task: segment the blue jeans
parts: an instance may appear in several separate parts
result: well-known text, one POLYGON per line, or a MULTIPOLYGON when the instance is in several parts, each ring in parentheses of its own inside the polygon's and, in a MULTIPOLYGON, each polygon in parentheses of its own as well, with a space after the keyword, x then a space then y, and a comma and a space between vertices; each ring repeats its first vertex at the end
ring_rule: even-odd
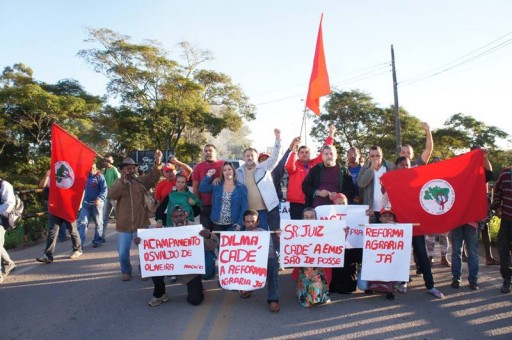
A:
POLYGON ((275 302, 279 302, 279 265, 276 257, 268 258, 267 269, 267 303, 275 302))
POLYGON ((479 230, 471 225, 465 224, 456 228, 451 231, 452 253, 452 271, 453 281, 461 282, 462 266, 462 251, 463 243, 465 240, 468 258, 468 280, 470 284, 477 284, 479 267, 478 248, 478 242, 479 230))
POLYGON ((130 249, 132 242, 133 238, 136 237, 137 232, 118 232, 118 251, 120 264, 122 273, 125 274, 125 273, 130 274, 132 273, 132 268, 130 260, 130 249))
POLYGON ((77 221, 78 229, 82 245, 84 245, 89 222, 89 219, 91 216, 95 224, 95 233, 93 243, 99 244, 104 242, 103 235, 103 202, 98 205, 90 204, 83 202, 77 221))
POLYGON ((104 241, 105 237, 106 231, 108 225, 110 214, 112 213, 113 209, 112 200, 106 199, 104 204, 103 215, 103 227, 102 238, 104 241))
POLYGON ((434 286, 434 282, 430 264, 427 254, 425 242, 425 238, 422 234, 422 236, 412 236, 412 242, 413 252, 417 259, 417 264, 422 272, 425 285, 427 289, 432 289, 434 286))

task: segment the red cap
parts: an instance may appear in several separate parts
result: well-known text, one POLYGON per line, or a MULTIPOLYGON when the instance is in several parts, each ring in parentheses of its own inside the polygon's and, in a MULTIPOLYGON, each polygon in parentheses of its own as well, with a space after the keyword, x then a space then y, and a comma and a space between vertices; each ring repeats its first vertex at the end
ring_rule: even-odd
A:
POLYGON ((163 167, 163 171, 167 171, 172 170, 170 171, 175 171, 175 167, 174 165, 170 163, 166 163, 163 167))
POLYGON ((259 152, 258 158, 258 162, 260 162, 262 157, 266 157, 267 158, 271 156, 267 153, 261 152, 260 154, 259 152))
POLYGON ((391 206, 385 206, 387 207, 383 207, 380 211, 380 213, 381 215, 385 213, 390 213, 394 216, 396 217, 396 215, 392 209, 391 206))

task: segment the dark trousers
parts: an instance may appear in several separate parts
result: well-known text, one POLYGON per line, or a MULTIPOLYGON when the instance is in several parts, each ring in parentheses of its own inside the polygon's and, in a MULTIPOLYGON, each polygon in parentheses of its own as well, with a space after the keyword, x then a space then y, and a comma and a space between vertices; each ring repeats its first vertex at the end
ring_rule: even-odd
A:
POLYGON ((426 288, 430 289, 434 287, 434 282, 430 264, 426 250, 425 239, 424 235, 419 236, 412 236, 412 242, 413 252, 417 260, 417 264, 422 272, 426 288))
POLYGON ((212 207, 213 206, 202 206, 200 214, 200 222, 202 226, 210 231, 213 231, 214 226, 213 223, 210 218, 212 207))
POLYGON ((80 239, 77 228, 76 221, 70 222, 49 213, 48 218, 48 235, 46 247, 45 252, 48 258, 53 259, 53 251, 54 253, 60 227, 63 225, 67 228, 71 236, 73 251, 78 251, 82 250, 82 247, 80 239))
POLYGON ((301 220, 303 216, 303 212, 306 207, 306 205, 305 204, 290 202, 290 208, 289 212, 290 214, 290 218, 293 220, 301 220))
MULTIPOLYGON (((190 280, 187 284, 187 293, 188 291, 187 302, 193 305, 199 305, 204 299, 203 287, 201 278, 199 275, 190 280)), ((164 276, 157 276, 152 278, 154 286, 154 291, 153 296, 159 298, 165 293, 165 287, 164 276)))
POLYGON ((362 248, 353 249, 346 249, 344 263, 344 267, 340 268, 332 268, 332 277, 329 289, 330 292, 336 292, 342 294, 348 294, 355 291, 357 287, 358 266, 362 263, 362 248))
POLYGON ((508 221, 503 218, 501 220, 500 227, 497 238, 497 242, 499 255, 500 267, 500 272, 504 281, 511 283, 512 271, 511 255, 512 247, 512 221, 508 221))

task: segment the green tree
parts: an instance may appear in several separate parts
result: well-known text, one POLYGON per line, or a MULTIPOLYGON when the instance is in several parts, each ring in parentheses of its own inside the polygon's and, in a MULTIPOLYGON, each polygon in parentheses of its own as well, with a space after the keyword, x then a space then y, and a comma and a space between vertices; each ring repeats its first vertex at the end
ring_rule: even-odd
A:
POLYGON ((92 141, 93 137, 89 132, 92 130, 95 113, 99 111, 102 104, 101 98, 89 95, 83 89, 77 81, 68 79, 52 84, 36 81, 30 68, 22 64, 16 64, 11 67, 6 67, 0 76, 0 172, 9 170, 9 178, 13 178, 13 171, 20 175, 15 178, 21 182, 35 182, 34 176, 39 176, 42 172, 33 170, 42 167, 47 168, 50 151, 51 126, 55 121, 79 137, 87 138, 92 141))
POLYGON ((249 103, 248 99, 239 86, 233 84, 230 77, 218 72, 199 69, 199 65, 211 59, 211 53, 194 47, 185 42, 180 44, 185 65, 168 58, 168 54, 156 41, 146 41, 141 44, 130 43, 130 37, 105 29, 97 29, 89 28, 89 42, 100 44, 99 48, 83 49, 78 53, 97 71, 108 77, 107 92, 110 96, 119 98, 121 106, 110 106, 104 110, 101 118, 110 122, 107 134, 118 153, 138 149, 168 148, 176 150, 181 147, 185 150, 201 150, 193 141, 183 142, 182 138, 188 130, 196 130, 200 133, 208 132, 215 136, 225 129, 236 131, 242 126, 242 119, 254 120, 255 107, 249 103), (123 116, 129 118, 129 124, 120 120, 123 116))
MULTIPOLYGON (((354 146, 359 148, 365 154, 372 145, 379 145, 383 150, 384 156, 393 160, 396 156, 396 145, 394 115, 393 107, 383 109, 378 107, 371 96, 358 90, 336 91, 331 93, 325 107, 327 113, 314 118, 314 127, 311 133, 318 141, 322 141, 326 138, 328 131, 328 125, 333 124, 337 127, 336 137, 339 142, 338 150, 343 156, 347 149, 354 146)), ((411 145, 417 150, 423 150, 425 142, 425 134, 421 127, 421 122, 400 107, 400 115, 402 131, 402 140, 406 143, 411 145)))

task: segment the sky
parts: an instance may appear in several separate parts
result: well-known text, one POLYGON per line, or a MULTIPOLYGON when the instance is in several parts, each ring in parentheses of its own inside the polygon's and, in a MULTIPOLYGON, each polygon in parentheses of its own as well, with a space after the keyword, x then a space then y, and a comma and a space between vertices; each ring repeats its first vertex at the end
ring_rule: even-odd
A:
MULTIPOLYGON (((512 134, 510 99, 512 72, 512 20, 512 0, 433 0, 427 1, 383 0, 251 0, 184 1, 180 0, 98 0, 78 1, 0 0, 0 68, 21 62, 32 68, 36 80, 53 83, 66 78, 77 79, 91 94, 104 95, 107 79, 76 55, 79 50, 95 47, 87 39, 86 27, 105 28, 130 36, 135 44, 147 39, 159 41, 172 59, 179 59, 178 42, 185 41, 199 48, 211 51, 215 59, 201 66, 230 75, 234 83, 240 85, 257 109, 257 119, 249 123, 253 145, 260 150, 273 145, 273 128, 281 128, 284 146, 299 134, 313 59, 320 17, 323 12, 323 40, 331 86, 333 90, 360 90, 369 94, 380 107, 393 105, 393 90, 390 46, 394 46, 398 86, 399 105, 421 120, 429 123, 433 129, 440 128, 450 115, 461 112, 512 134)), ((503 143, 502 147, 512 148, 511 143, 503 143)))

